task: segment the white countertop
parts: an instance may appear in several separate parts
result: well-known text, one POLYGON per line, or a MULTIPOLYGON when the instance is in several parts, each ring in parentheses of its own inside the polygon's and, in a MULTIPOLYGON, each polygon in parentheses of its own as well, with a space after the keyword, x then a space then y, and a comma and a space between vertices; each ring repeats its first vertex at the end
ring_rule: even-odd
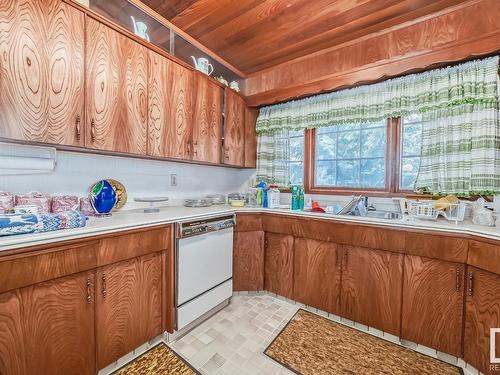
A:
POLYGON ((180 206, 170 207, 162 207, 159 213, 145 213, 141 210, 133 210, 114 213, 112 216, 99 218, 93 217, 88 220, 87 226, 83 228, 69 229, 50 232, 16 235, 0 237, 0 251, 16 249, 31 246, 51 243, 59 241, 83 238, 104 234, 123 231, 133 228, 140 228, 189 220, 239 212, 271 213, 313 218, 318 218, 336 221, 362 223, 390 227, 422 229, 426 230, 477 235, 482 237, 500 240, 500 229, 493 227, 488 227, 475 225, 470 222, 463 222, 456 225, 443 219, 436 221, 416 220, 411 222, 408 217, 401 220, 393 220, 328 214, 299 211, 293 211, 286 209, 268 209, 257 207, 233 208, 227 205, 202 208, 189 208, 180 206))

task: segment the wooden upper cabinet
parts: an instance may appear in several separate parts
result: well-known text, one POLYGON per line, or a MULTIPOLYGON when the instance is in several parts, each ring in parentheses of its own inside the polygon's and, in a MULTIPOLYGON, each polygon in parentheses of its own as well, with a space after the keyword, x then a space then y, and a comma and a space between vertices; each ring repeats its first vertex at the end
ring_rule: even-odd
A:
POLYGON ((263 231, 252 231, 248 232, 234 232, 233 263, 233 291, 259 291, 264 290, 264 239, 265 235, 263 231))
POLYGON ((101 369, 161 333, 161 255, 158 253, 109 265, 101 268, 97 271, 96 294, 96 324, 97 368, 101 369))
POLYGON ((239 166, 244 166, 245 160, 244 147, 245 149, 245 141, 244 137, 245 129, 245 104, 244 100, 230 89, 225 89, 225 108, 224 137, 224 154, 223 163, 225 164, 239 166))
POLYGON ((147 74, 147 49, 129 38, 89 17, 87 21, 86 54, 86 75, 87 119, 86 146, 94 149, 140 154, 146 154, 147 116, 148 99, 147 74))
POLYGON ((402 338, 460 357, 462 345, 463 311, 464 297, 464 280, 465 266, 461 264, 408 255, 404 259, 403 300, 402 315, 402 338))
POLYGON ((95 374, 94 319, 94 272, 85 272, 0 294, 0 374, 26 375, 30 374, 51 375, 59 375, 73 374, 77 370, 78 374, 95 374))
POLYGON ((265 259, 264 282, 265 290, 272 292, 293 300, 293 293, 294 241, 294 237, 289 235, 284 235, 272 233, 266 233, 265 246, 265 259))
POLYGON ((296 238, 294 248, 294 299, 307 305, 335 314, 340 314, 341 261, 341 252, 338 245, 334 243, 318 241, 309 239, 296 238))
POLYGON ((11 0, 0 1, 0 137, 22 140, 68 145, 84 145, 84 14, 59 0, 11 0))
POLYGON ((194 97, 192 147, 192 160, 215 163, 220 163, 221 159, 222 135, 222 111, 223 89, 199 73, 195 73, 194 80, 194 97))
POLYGON ((152 51, 149 51, 149 77, 148 81, 149 95, 149 118, 148 155, 182 159, 191 159, 192 97, 193 75, 192 71, 152 51))
POLYGON ((403 254, 349 246, 343 246, 341 305, 342 316, 357 322, 374 327, 397 336, 400 335, 401 301, 401 294, 403 274, 403 254))
POLYGON ((256 125, 256 121, 258 116, 259 110, 255 108, 245 107, 245 133, 244 137, 245 143, 244 150, 245 148, 245 155, 244 166, 254 168, 256 167, 257 151, 257 142, 256 125))
MULTIPOLYGON (((468 267, 466 282, 466 310, 464 345, 464 360, 485 374, 493 375, 499 373, 490 369, 490 328, 500 328, 500 275, 484 271, 474 267, 468 267)), ((500 359, 500 333, 496 333, 495 338, 495 344, 496 350, 495 357, 500 359)))

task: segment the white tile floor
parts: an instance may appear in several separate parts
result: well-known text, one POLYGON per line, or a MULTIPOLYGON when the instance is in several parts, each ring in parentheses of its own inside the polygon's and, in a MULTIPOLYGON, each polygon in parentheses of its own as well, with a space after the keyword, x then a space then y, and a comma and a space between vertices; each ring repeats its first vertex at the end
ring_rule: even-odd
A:
POLYGON ((229 375, 239 375, 294 374, 262 353, 300 307, 267 294, 253 295, 239 295, 233 296, 230 305, 181 338, 170 345, 194 367, 204 374, 229 375))

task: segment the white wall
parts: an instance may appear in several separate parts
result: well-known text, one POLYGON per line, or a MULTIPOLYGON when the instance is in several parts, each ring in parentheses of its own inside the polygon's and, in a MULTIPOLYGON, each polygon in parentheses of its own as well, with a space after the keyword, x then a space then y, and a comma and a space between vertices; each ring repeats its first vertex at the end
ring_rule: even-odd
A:
POLYGON ((10 176, 0 176, 0 191, 9 191, 15 193, 24 193, 32 191, 39 191, 53 194, 69 194, 81 196, 86 196, 90 186, 96 181, 106 178, 113 178, 123 183, 127 190, 129 199, 125 209, 131 209, 145 206, 134 202, 132 197, 143 196, 167 196, 177 204, 186 197, 197 197, 212 193, 225 193, 245 191, 249 179, 255 170, 249 170, 161 161, 66 152, 58 152, 56 170, 50 174, 10 176), (177 174, 177 187, 170 186, 170 174, 177 174))

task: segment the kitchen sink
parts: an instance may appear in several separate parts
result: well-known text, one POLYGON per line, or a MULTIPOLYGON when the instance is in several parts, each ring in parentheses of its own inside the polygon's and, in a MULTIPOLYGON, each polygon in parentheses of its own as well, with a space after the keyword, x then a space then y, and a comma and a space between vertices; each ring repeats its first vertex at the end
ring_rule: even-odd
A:
POLYGON ((390 211, 367 211, 366 216, 367 217, 385 219, 395 220, 399 220, 403 218, 402 217, 401 213, 390 211))

